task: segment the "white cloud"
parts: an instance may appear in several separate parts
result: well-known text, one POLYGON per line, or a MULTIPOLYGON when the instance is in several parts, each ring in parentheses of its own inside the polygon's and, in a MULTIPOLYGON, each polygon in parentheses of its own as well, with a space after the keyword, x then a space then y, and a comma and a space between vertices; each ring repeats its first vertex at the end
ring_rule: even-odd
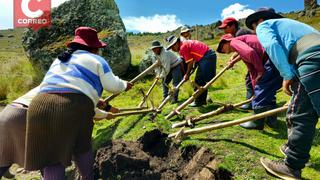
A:
POLYGON ((247 5, 242 5, 238 3, 236 3, 229 6, 224 9, 223 10, 221 14, 222 19, 224 19, 228 17, 233 17, 237 19, 240 19, 245 18, 249 15, 255 12, 254 10, 247 8, 247 5))
POLYGON ((146 17, 145 16, 135 17, 124 17, 123 20, 125 26, 128 31, 149 32, 153 33, 160 32, 164 32, 171 31, 176 29, 182 25, 181 20, 176 17, 176 15, 172 15, 166 14, 168 15, 163 15, 155 14, 154 16, 150 16, 146 17))
POLYGON ((69 0, 51 0, 51 4, 52 8, 57 7, 61 4, 69 0))

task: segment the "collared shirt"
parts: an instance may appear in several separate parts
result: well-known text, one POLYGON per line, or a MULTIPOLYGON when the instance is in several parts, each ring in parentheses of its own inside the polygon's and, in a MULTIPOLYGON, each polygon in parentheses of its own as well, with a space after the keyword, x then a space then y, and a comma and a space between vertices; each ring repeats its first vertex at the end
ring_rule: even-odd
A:
POLYGON ((257 84, 254 82, 258 74, 259 73, 263 73, 264 71, 264 60, 267 58, 266 53, 264 49, 261 44, 260 44, 256 35, 244 35, 237 37, 233 38, 230 42, 230 46, 238 53, 246 65, 249 71, 254 85, 257 84))
POLYGON ((270 58, 273 63, 277 68, 284 79, 287 80, 293 79, 295 75, 295 71, 292 65, 289 64, 289 53, 291 49, 294 45, 302 36, 313 33, 319 33, 318 31, 310 26, 300 22, 293 20, 285 18, 279 19, 273 19, 267 20, 261 23, 257 27, 256 32, 259 40, 262 45, 265 49, 270 58))
POLYGON ((190 39, 188 38, 186 38, 182 36, 180 36, 180 41, 182 42, 188 40, 190 39))
POLYGON ((156 74, 161 78, 162 78, 166 77, 169 73, 171 69, 172 68, 176 66, 182 62, 181 58, 179 58, 171 51, 169 51, 164 48, 162 48, 160 55, 156 55, 157 59, 159 58, 161 63, 161 66, 155 69, 156 74))
POLYGON ((118 77, 114 75, 111 69, 105 59, 95 54, 82 50, 76 50, 72 55, 72 56, 68 62, 61 62, 59 59, 55 59, 44 78, 40 86, 40 93, 82 93, 88 96, 92 100, 95 105, 98 101, 102 94, 103 89, 113 93, 118 93, 126 89, 126 82, 122 80, 118 77))
POLYGON ((198 62, 202 59, 205 54, 209 49, 209 47, 205 44, 202 42, 195 40, 189 40, 181 42, 180 49, 179 54, 180 52, 181 57, 186 61, 186 63, 190 62, 194 60, 197 62, 198 62))

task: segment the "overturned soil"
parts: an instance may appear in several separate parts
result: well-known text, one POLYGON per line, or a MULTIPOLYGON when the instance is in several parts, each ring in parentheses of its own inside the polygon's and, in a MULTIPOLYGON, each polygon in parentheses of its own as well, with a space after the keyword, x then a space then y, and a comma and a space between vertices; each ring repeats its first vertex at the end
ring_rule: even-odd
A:
POLYGON ((101 148, 97 151, 95 159, 95 179, 146 179, 144 180, 168 179, 221 179, 225 180, 232 179, 232 174, 226 170, 217 168, 217 163, 214 158, 214 156, 207 148, 199 148, 195 146, 188 146, 183 149, 179 149, 179 147, 168 139, 166 134, 162 134, 159 130, 154 130, 144 134, 139 140, 135 142, 116 140, 108 142, 101 148))

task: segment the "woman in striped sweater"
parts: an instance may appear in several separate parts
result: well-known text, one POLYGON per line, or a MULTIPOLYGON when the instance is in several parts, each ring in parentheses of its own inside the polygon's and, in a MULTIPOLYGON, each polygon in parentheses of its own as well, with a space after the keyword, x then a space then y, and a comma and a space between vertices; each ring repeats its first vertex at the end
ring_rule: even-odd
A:
POLYGON ((28 109, 27 118, 24 168, 27 170, 34 170, 43 169, 44 179, 63 179, 65 175, 64 168, 70 164, 72 156, 77 157, 81 157, 83 163, 78 164, 78 168, 86 173, 81 177, 84 179, 93 179, 93 156, 91 148, 91 136, 93 125, 94 107, 98 102, 103 90, 116 93, 130 89, 133 85, 115 76, 104 58, 98 55, 98 48, 107 47, 105 43, 99 41, 96 30, 88 27, 81 27, 75 30, 75 37, 73 41, 68 44, 68 50, 59 56, 52 64, 40 86, 39 94, 33 99, 28 109))

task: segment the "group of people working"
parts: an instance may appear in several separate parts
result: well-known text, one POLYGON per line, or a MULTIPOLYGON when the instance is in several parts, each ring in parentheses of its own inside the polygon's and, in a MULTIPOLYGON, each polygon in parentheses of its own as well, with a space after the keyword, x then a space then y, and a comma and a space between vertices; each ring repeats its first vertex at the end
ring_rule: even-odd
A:
MULTIPOLYGON (((5 174, 13 163, 17 163, 27 170, 40 170, 44 179, 65 179, 65 168, 73 159, 83 179, 93 179, 93 156, 91 144, 91 137, 94 115, 97 119, 112 118, 106 111, 117 112, 116 108, 110 107, 106 110, 96 109, 97 105, 103 103, 100 99, 103 89, 116 94, 131 89, 133 85, 115 76, 104 58, 98 55, 99 49, 108 46, 99 40, 95 29, 87 27, 76 28, 74 40, 68 44, 68 49, 55 59, 40 85, 23 96, 10 104, 1 112, 0 119, 0 178, 5 174)), ((308 25, 283 17, 270 8, 262 8, 246 18, 246 26, 253 31, 240 29, 237 21, 233 18, 226 18, 220 27, 226 34, 222 36, 216 52, 223 53, 233 53, 228 63, 229 68, 241 60, 246 64, 248 71, 246 78, 248 93, 247 99, 253 96, 252 107, 255 114, 270 110, 276 107, 275 95, 277 90, 283 87, 284 92, 292 97, 287 114, 288 140, 280 149, 286 156, 284 160, 279 162, 261 158, 261 162, 267 171, 282 179, 300 179, 302 170, 310 158, 309 154, 320 112, 320 43, 320 35, 318 31, 308 25)), ((199 87, 203 86, 216 75, 216 53, 201 41, 191 40, 190 29, 186 26, 180 30, 183 37, 170 36, 166 40, 168 45, 165 49, 159 41, 154 41, 151 48, 156 56, 161 62, 161 67, 156 70, 157 75, 163 79, 163 86, 164 98, 168 96, 168 85, 172 79, 174 87, 182 80, 187 81, 196 68, 195 82, 199 87), (172 52, 178 53, 179 57, 172 52)), ((263 129, 265 123, 272 127, 276 126, 277 117, 268 118, 241 124, 242 127, 249 129, 263 129)), ((206 91, 190 105, 199 106, 206 104, 208 91, 206 91)), ((178 101, 178 91, 173 97, 173 103, 178 101)))
MULTIPOLYGON (((247 89, 247 99, 253 99, 249 106, 242 107, 249 110, 251 107, 255 115, 276 108, 276 92, 282 87, 284 92, 292 97, 287 112, 288 141, 281 146, 280 151, 286 156, 283 161, 273 161, 266 158, 260 158, 261 163, 266 170, 279 178, 288 179, 301 179, 301 171, 310 158, 309 154, 314 136, 316 126, 320 112, 320 62, 320 32, 308 25, 286 18, 276 13, 274 9, 270 8, 261 8, 246 18, 246 26, 251 30, 239 28, 239 22, 234 18, 230 17, 225 19, 219 27, 226 33, 221 38, 217 50, 218 53, 223 53, 228 54, 233 53, 227 64, 229 69, 236 63, 242 60, 248 69, 248 73, 245 80, 247 89)), ((216 56, 213 50, 203 43, 199 41, 190 39, 191 35, 186 27, 181 27, 181 37, 170 36, 167 40, 168 45, 167 49, 177 52, 187 65, 183 79, 188 80, 191 72, 197 68, 195 83, 202 87, 215 76, 216 70, 216 56)), ((276 127, 277 123, 277 116, 273 115, 266 118, 241 124, 240 126, 247 129, 255 129, 262 130, 265 124, 271 127, 276 127)), ((191 106, 198 106, 206 104, 207 91, 192 103, 191 106)), ((159 54, 154 53, 162 58, 162 61, 167 61, 165 57, 159 54)), ((167 86, 168 80, 163 83, 167 86)), ((175 86, 178 79, 173 84, 175 86)))

